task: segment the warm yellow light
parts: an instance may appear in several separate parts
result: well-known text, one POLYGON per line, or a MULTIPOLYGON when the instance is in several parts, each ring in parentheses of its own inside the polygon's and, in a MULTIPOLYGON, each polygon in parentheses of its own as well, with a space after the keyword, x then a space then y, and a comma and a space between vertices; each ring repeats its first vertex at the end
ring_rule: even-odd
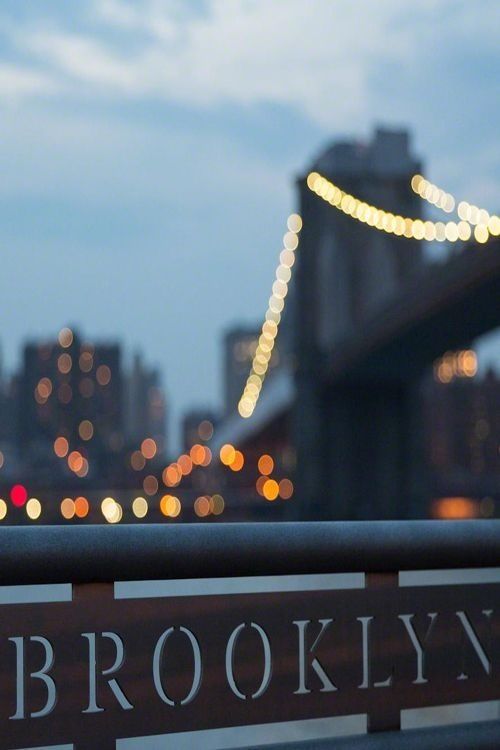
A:
POLYGON ((160 501, 160 509, 163 515, 174 518, 180 514, 181 510, 181 505, 180 500, 176 497, 172 495, 164 495, 160 501))
POLYGON ((482 244, 487 242, 489 237, 488 227, 484 224, 476 224, 474 231, 474 236, 477 242, 482 244))
MULTIPOLYGON (((487 211, 462 201, 457 208, 461 222, 424 222, 419 219, 399 216, 367 204, 352 195, 344 192, 338 187, 315 172, 308 174, 306 181, 310 190, 346 214, 381 231, 418 240, 455 242, 459 240, 466 241, 471 235, 469 222, 483 227, 476 232, 477 242, 486 242, 494 227, 496 233, 500 233, 500 219, 491 217, 487 211), (462 226, 465 221, 468 231, 462 226)), ((424 179, 421 175, 414 175, 411 182, 412 189, 419 195, 447 212, 451 212, 456 205, 453 196, 424 179)))
POLYGON ((263 494, 265 498, 269 501, 275 501, 279 494, 279 486, 277 482, 273 479, 267 479, 263 486, 263 494))
POLYGON ((230 444, 226 444, 221 447, 220 454, 219 452, 221 463, 227 466, 231 465, 235 459, 236 452, 234 447, 230 444))
POLYGON ((302 221, 301 216, 295 213, 290 215, 287 220, 287 225, 289 230, 295 233, 301 232, 302 226, 302 221))
POLYGON ((7 514, 7 511, 8 507, 6 502, 1 497, 0 499, 0 520, 4 520, 7 514))
POLYGON ((289 250, 293 251, 297 248, 298 244, 298 238, 296 233, 290 231, 284 234, 283 241, 284 247, 289 250))
POLYGON ((36 520, 40 517, 42 510, 40 501, 36 498, 30 498, 26 504, 26 512, 28 517, 32 520, 36 520))
POLYGON ((144 497, 140 496, 134 499, 132 505, 132 510, 134 514, 137 518, 143 518, 147 515, 148 511, 148 502, 144 497))
POLYGON ((114 524, 120 522, 122 518, 123 512, 121 506, 111 497, 105 497, 101 503, 101 511, 104 517, 108 523, 114 524))

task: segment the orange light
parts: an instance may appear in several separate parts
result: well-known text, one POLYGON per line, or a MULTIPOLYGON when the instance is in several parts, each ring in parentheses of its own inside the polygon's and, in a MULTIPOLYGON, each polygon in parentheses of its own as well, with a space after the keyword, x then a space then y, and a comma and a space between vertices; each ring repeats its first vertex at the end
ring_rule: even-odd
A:
POLYGON ((229 467, 233 462, 235 458, 235 454, 236 452, 234 447, 230 444, 226 444, 221 447, 220 452, 220 459, 223 464, 229 467))
POLYGON ((230 465, 230 469, 235 472, 239 471, 243 468, 244 464, 244 458, 243 454, 239 451, 235 451, 234 458, 230 465))
POLYGON ((85 497, 81 496, 75 499, 74 504, 74 511, 75 515, 79 518, 84 518, 88 515, 89 511, 89 502, 85 497))
POLYGON ((190 457, 194 465, 202 465, 205 458, 205 450, 203 446, 199 444, 194 444, 190 450, 190 457))
POLYGON ((292 481, 284 477, 279 483, 279 494, 282 499, 286 500, 291 498, 293 494, 294 488, 292 481))
POLYGON ((279 491, 279 485, 275 480, 271 479, 267 479, 263 486, 263 494, 266 500, 270 501, 274 501, 278 497, 279 491))
POLYGON ((478 509, 476 502, 469 498, 465 497, 445 497, 434 502, 432 512, 434 517, 442 519, 468 519, 476 517, 478 509))
POLYGON ((169 487, 177 486, 181 480, 182 476, 182 472, 175 462, 164 469, 162 476, 164 484, 169 487))
POLYGON ((141 452, 144 458, 150 460, 156 455, 157 451, 157 445, 153 438, 147 438, 142 441, 141 446, 141 452))
POLYGON ((181 510, 181 504, 178 498, 174 496, 170 495, 164 495, 160 501, 160 509, 163 515, 175 518, 180 514, 181 510))
POLYGON ((54 442, 54 452, 59 458, 63 458, 67 455, 69 448, 69 444, 67 439, 62 436, 58 436, 54 442))
POLYGON ((69 455, 67 459, 68 465, 71 470, 76 473, 80 471, 84 465, 84 461, 83 457, 79 451, 72 451, 69 455))
POLYGON ((193 466, 193 462, 191 458, 186 454, 182 454, 178 459, 177 464, 179 467, 182 475, 186 476, 190 474, 192 470, 193 466))
POLYGON ((267 476, 271 474, 274 468, 274 462, 271 456, 267 454, 263 454, 258 461, 258 468, 260 473, 267 476))

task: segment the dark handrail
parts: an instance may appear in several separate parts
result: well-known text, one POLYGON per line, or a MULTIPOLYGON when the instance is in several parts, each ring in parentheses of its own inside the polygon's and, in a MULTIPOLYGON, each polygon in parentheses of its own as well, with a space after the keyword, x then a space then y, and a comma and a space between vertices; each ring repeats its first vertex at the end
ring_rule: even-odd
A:
MULTIPOLYGON (((459 724, 447 727, 438 727, 414 730, 375 733, 356 737, 281 745, 273 745, 273 750, 498 750, 500 739, 500 721, 489 721, 466 724, 459 724)), ((247 750, 257 750, 254 746, 247 750)))
POLYGON ((0 530, 0 585, 39 583, 79 582, 179 578, 192 578, 342 572, 385 572, 403 570, 484 567, 500 566, 500 520, 477 520, 473 521, 394 521, 234 524, 168 524, 163 525, 4 527, 0 530))

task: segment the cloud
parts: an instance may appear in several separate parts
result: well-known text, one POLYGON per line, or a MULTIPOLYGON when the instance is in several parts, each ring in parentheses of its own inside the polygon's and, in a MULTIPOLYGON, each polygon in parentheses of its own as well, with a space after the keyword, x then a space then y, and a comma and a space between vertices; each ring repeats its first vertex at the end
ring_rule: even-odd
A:
MULTIPOLYGON (((452 3, 447 0, 424 0, 411 9, 396 0, 384 0, 375 5, 369 0, 349 4, 319 0, 267 0, 263 2, 244 0, 210 0, 202 11, 186 10, 186 4, 172 0, 100 0, 93 5, 85 33, 69 33, 62 23, 45 28, 18 31, 17 46, 74 83, 119 96, 157 98, 204 107, 229 103, 246 106, 270 101, 289 106, 325 126, 350 127, 355 118, 366 118, 370 112, 382 112, 393 99, 393 86, 406 76, 421 75, 432 81, 442 73, 434 58, 453 55, 458 47, 463 54, 480 38, 482 47, 494 49, 496 37, 492 14, 498 14, 498 5, 485 0, 482 12, 472 12, 469 3, 452 3), (372 85, 376 70, 389 71, 384 85, 372 85)), ((405 92, 400 93, 404 105, 405 92)))
POLYGON ((40 72, 36 69, 23 67, 11 64, 0 64, 0 98, 11 100, 19 100, 23 98, 50 94, 54 94, 60 90, 59 86, 53 78, 40 72))

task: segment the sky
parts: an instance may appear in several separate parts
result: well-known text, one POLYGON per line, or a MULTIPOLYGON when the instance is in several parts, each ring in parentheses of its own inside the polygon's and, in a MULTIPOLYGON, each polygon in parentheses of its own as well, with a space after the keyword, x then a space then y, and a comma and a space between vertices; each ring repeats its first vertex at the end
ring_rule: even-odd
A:
POLYGON ((414 4, 393 0, 342 2, 335 0, 192 0, 2 0, 0 9, 0 277, 1 346, 7 369, 16 368, 21 345, 28 337, 54 337, 63 325, 77 326, 88 339, 120 339, 129 353, 138 348, 149 363, 160 366, 174 421, 189 406, 217 406, 221 399, 221 336, 234 323, 259 323, 266 308, 287 215, 297 208, 293 180, 329 141, 343 136, 366 138, 375 124, 412 128, 415 151, 426 161, 426 176, 461 198, 496 211, 500 208, 499 72, 499 0, 421 0, 414 4))

